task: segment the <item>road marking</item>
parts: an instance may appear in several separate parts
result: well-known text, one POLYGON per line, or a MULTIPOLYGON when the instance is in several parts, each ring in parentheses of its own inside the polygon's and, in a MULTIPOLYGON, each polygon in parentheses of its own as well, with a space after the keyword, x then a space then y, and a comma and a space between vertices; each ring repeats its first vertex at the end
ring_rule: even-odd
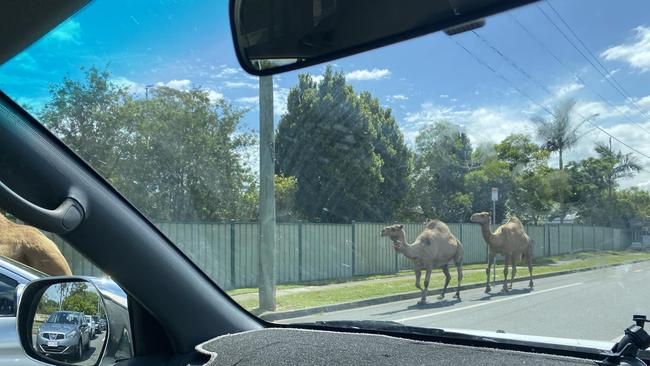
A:
POLYGON ((583 282, 580 282, 571 284, 552 288, 538 291, 531 292, 526 294, 518 295, 513 296, 496 300, 473 305, 446 310, 434 313, 427 314, 410 317, 394 320, 398 322, 403 322, 418 319, 446 314, 465 310, 493 304, 506 301, 514 300, 530 296, 563 289, 576 286, 583 284, 583 282))

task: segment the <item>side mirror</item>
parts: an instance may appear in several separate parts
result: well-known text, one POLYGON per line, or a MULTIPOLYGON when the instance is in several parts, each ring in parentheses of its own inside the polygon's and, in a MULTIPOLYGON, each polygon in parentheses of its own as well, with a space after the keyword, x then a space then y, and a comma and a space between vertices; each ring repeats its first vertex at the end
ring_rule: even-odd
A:
POLYGON ((100 286, 104 281, 78 277, 52 277, 33 281, 23 288, 17 312, 17 328, 21 344, 26 354, 33 359, 55 365, 71 365, 96 366, 103 360, 112 363, 119 360, 132 357, 131 334, 126 296, 116 285, 108 286, 100 286), (90 325, 84 320, 84 315, 95 315, 108 321, 105 332, 90 332, 90 325))

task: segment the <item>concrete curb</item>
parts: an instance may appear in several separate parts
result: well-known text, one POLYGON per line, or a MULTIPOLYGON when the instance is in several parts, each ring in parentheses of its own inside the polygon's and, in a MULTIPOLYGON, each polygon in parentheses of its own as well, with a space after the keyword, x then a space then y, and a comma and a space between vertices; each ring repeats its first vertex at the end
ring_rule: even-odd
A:
MULTIPOLYGON (((258 316, 265 321, 274 321, 301 317, 315 314, 345 310, 361 307, 405 300, 419 298, 420 292, 411 292, 372 298, 361 300, 329 305, 279 312, 264 313, 258 316)), ((650 261, 645 259, 643 260, 636 260, 623 263, 613 264, 555 272, 537 275, 533 275, 533 279, 539 279, 595 270, 650 261)), ((485 287, 485 283, 475 283, 477 284, 461 285, 461 291, 485 287)), ((428 296, 441 294, 442 289, 431 289, 428 296)), ((521 282, 528 281, 530 277, 527 276, 518 278, 513 282, 521 282)), ((448 288, 447 292, 449 296, 453 296, 455 288, 448 288)))

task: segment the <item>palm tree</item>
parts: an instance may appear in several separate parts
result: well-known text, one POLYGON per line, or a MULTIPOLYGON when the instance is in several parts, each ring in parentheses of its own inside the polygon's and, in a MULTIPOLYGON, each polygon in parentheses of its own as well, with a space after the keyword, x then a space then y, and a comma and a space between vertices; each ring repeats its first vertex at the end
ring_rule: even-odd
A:
POLYGON ((612 166, 608 176, 606 178, 608 189, 608 198, 611 204, 613 200, 613 188, 617 180, 624 177, 629 177, 642 170, 642 167, 639 163, 637 157, 631 153, 623 154, 620 150, 616 153, 611 146, 611 138, 609 145, 602 143, 603 142, 596 143, 595 151, 599 154, 600 158, 606 161, 612 166))
POLYGON ((567 99, 554 106, 552 113, 552 118, 548 120, 540 116, 533 117, 532 120, 537 126, 537 135, 544 143, 543 148, 551 152, 557 152, 559 155, 559 169, 563 171, 563 153, 573 147, 577 142, 579 138, 576 132, 577 128, 588 119, 586 119, 574 127, 571 117, 572 111, 576 103, 574 99, 567 99))
MULTIPOLYGON (((555 105, 552 112, 552 116, 549 120, 537 115, 531 119, 537 126, 537 135, 544 143, 543 148, 551 152, 557 152, 559 156, 559 169, 561 173, 564 170, 563 157, 564 152, 571 149, 576 144, 580 137, 577 133, 577 129, 586 122, 597 116, 596 114, 590 116, 577 123, 572 122, 572 112, 576 104, 574 99, 570 98, 562 101, 555 105)), ((564 216, 566 215, 563 193, 560 193, 560 222, 563 223, 564 216)))

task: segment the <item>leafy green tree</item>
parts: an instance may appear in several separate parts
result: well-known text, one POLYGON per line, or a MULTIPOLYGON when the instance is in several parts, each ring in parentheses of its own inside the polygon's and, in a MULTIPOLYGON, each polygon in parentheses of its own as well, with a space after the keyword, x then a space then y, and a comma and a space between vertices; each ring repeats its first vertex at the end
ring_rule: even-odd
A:
POLYGON ((343 73, 334 71, 328 66, 321 81, 317 83, 308 75, 299 75, 298 84, 289 91, 287 113, 281 117, 276 136, 276 171, 279 175, 295 177, 298 185, 296 201, 300 214, 307 219, 329 222, 348 222, 352 220, 382 221, 393 216, 404 194, 398 187, 406 187, 409 174, 408 162, 401 167, 399 159, 406 154, 402 136, 389 110, 383 108, 369 94, 357 95, 351 86, 346 83, 343 73), (406 173, 389 177, 382 174, 389 171, 393 174, 402 171, 406 173))
POLYGON ((415 139, 415 166, 414 187, 416 200, 422 208, 426 216, 439 218, 445 221, 456 221, 463 220, 471 210, 472 198, 465 195, 465 175, 473 169, 472 162, 472 149, 468 135, 457 126, 446 121, 440 121, 432 125, 421 129, 415 139))
POLYGON ((511 173, 511 189, 504 196, 503 200, 507 212, 518 217, 525 223, 538 224, 550 213, 554 203, 553 196, 554 192, 550 183, 550 178, 552 171, 548 166, 549 151, 540 147, 532 141, 529 136, 521 134, 511 134, 494 146, 499 160, 506 163, 508 169, 511 173))
POLYGON ((41 120, 70 147, 77 152, 138 207, 154 220, 187 221, 191 220, 250 219, 255 218, 257 203, 249 201, 255 178, 243 163, 246 149, 255 145, 254 135, 241 130, 239 124, 246 111, 233 107, 222 99, 212 103, 206 90, 199 88, 183 91, 162 87, 150 90, 146 99, 134 97, 129 90, 112 82, 108 72, 92 68, 85 71, 84 80, 73 80, 67 77, 59 84, 53 85, 51 89, 52 98, 40 116, 41 120))
POLYGON ((87 315, 92 315, 97 314, 100 308, 99 301, 100 301, 99 296, 96 292, 89 289, 87 285, 83 284, 78 284, 81 286, 77 286, 63 299, 62 310, 82 312, 87 315))
POLYGON ((66 144, 71 147, 106 178, 112 183, 116 183, 115 179, 119 174, 124 162, 127 158, 125 146, 132 142, 131 138, 133 131, 132 118, 125 116, 123 106, 132 101, 129 90, 109 81, 109 71, 94 68, 84 69, 84 79, 79 81, 66 76, 60 84, 55 84, 50 87, 51 100, 45 105, 40 115, 40 120, 66 144))

